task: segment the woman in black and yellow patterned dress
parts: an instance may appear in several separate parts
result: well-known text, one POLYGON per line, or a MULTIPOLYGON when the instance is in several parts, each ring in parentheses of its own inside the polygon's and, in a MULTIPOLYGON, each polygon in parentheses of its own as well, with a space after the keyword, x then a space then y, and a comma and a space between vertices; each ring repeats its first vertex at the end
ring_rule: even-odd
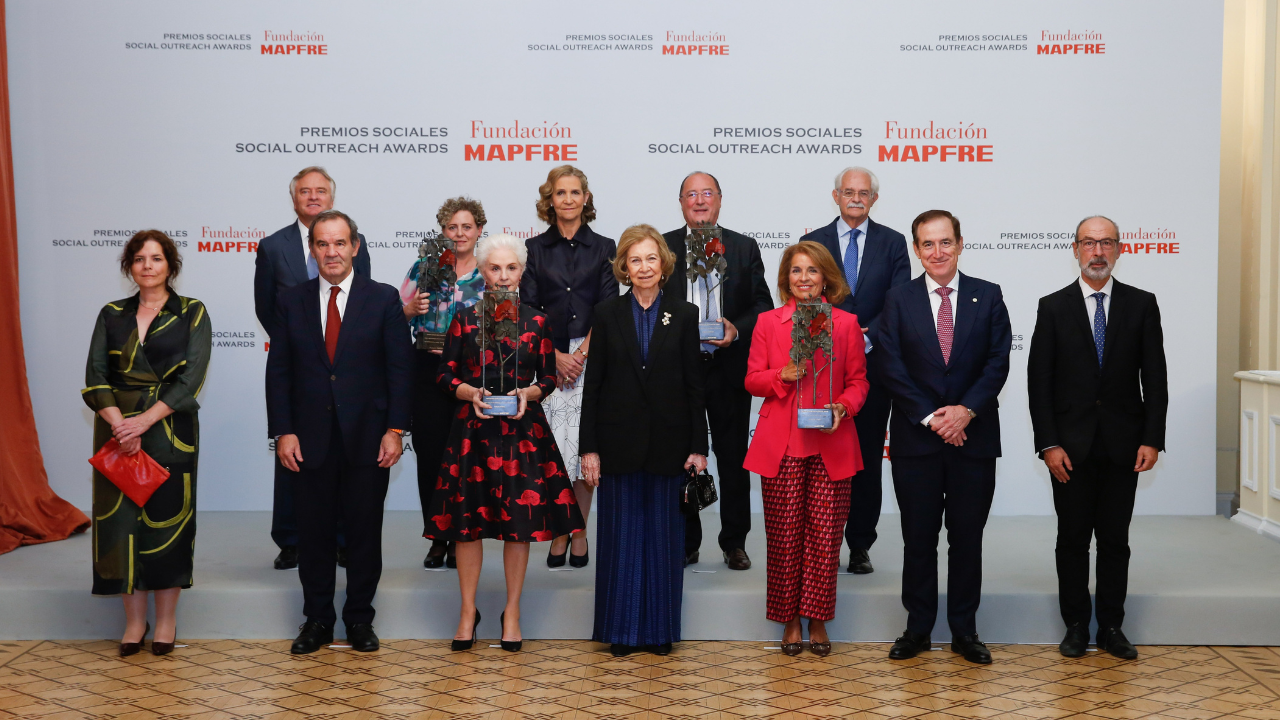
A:
POLYGON ((178 296, 170 285, 182 266, 174 241, 156 229, 136 233, 126 246, 120 260, 122 272, 140 287, 137 295, 107 304, 98 315, 88 358, 83 399, 95 413, 94 452, 114 436, 126 454, 143 450, 171 474, 141 508, 101 474, 93 472, 93 595, 122 595, 127 622, 120 648, 121 656, 135 654, 146 639, 147 592, 155 593, 157 626, 153 640, 153 654, 170 653, 176 638, 176 606, 180 589, 191 587, 195 530, 195 503, 199 435, 196 397, 204 381, 211 350, 211 322, 201 301, 178 296))

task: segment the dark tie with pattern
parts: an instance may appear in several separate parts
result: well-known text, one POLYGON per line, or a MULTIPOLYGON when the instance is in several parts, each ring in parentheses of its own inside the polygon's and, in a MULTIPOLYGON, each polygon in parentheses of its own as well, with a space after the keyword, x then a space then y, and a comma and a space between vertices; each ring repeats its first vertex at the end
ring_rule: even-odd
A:
POLYGON ((844 270, 851 295, 856 290, 858 271, 858 260, 859 248, 858 239, 861 231, 856 228, 850 231, 849 238, 849 243, 845 253, 844 262, 844 270))
POLYGON ((937 332, 944 361, 948 365, 952 348, 954 331, 953 311, 949 296, 952 291, 950 287, 940 287, 934 291, 941 296, 941 303, 937 317, 937 332))
POLYGON ((327 310, 327 317, 325 331, 325 345, 331 365, 334 361, 341 324, 341 317, 337 303, 340 288, 332 285, 327 310))
POLYGON ((1090 296, 1095 299, 1096 307, 1093 320, 1093 333, 1099 367, 1102 365, 1105 344, 1106 322, 1107 323, 1104 305, 1104 299, 1106 294, 1102 292, 1096 292, 1090 296))

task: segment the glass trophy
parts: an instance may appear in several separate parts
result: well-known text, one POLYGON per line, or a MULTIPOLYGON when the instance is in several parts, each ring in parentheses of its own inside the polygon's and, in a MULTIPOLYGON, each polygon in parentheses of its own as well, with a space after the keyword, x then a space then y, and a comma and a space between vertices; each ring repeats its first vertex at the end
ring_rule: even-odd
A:
POLYGON ((827 371, 828 403, 834 402, 834 365, 832 329, 832 308, 828 302, 798 302, 792 318, 792 339, 791 360, 801 367, 809 365, 811 406, 805 407, 803 377, 797 382, 797 427, 804 429, 831 429, 834 425, 834 411, 828 407, 818 407, 818 387, 819 377, 823 370, 827 371), (822 351, 822 364, 818 365, 818 350, 822 351))
POLYGON ((698 327, 700 340, 723 340, 725 336, 724 324, 720 319, 723 315, 723 287, 727 273, 727 264, 721 230, 715 223, 692 227, 687 241, 686 272, 687 279, 692 283, 695 298, 710 297, 714 294, 717 302, 698 303, 701 307, 701 315, 698 327))
MULTIPOLYGON (((433 231, 424 237, 419 247, 418 292, 436 294, 443 290, 448 296, 448 308, 450 317, 456 293, 456 259, 454 241, 433 231)), ((441 303, 435 302, 429 311, 429 317, 437 331, 418 330, 415 339, 415 347, 420 350, 443 351, 446 334, 442 325, 446 315, 441 308, 441 303)))
POLYGON ((506 380, 506 368, 509 360, 514 360, 513 379, 513 390, 518 384, 520 339, 518 325, 520 299, 518 291, 497 289, 486 289, 481 304, 479 336, 481 359, 481 386, 494 394, 484 397, 484 402, 492 406, 483 413, 489 417, 514 416, 518 413, 519 399, 516 395, 507 395, 506 380), (490 388, 487 379, 488 357, 491 352, 499 367, 497 388, 490 388), (507 350, 505 341, 509 341, 513 350, 507 350))

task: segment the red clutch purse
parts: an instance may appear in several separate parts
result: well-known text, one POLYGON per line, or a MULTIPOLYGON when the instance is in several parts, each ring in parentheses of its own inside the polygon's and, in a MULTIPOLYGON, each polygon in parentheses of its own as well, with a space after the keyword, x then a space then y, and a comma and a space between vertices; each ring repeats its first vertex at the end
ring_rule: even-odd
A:
POLYGON ((140 507, 144 506, 154 492, 171 475, 168 471, 143 451, 128 456, 121 451, 118 441, 112 437, 88 462, 140 507))

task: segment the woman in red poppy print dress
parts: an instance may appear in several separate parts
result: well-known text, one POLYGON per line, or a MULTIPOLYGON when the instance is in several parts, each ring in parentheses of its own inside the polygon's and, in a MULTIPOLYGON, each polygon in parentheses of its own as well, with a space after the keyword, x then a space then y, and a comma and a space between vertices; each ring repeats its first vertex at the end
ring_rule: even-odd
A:
MULTIPOLYGON (((450 325, 437 380, 442 389, 457 399, 453 423, 432 498, 425 538, 457 541, 457 561, 462 603, 454 647, 469 650, 480 616, 474 601, 483 559, 482 538, 505 540, 503 556, 507 582, 507 599, 502 618, 502 646, 510 651, 520 648, 520 599, 531 542, 547 541, 585 528, 564 463, 539 401, 556 389, 555 352, 545 314, 527 305, 505 307, 517 324, 519 341, 517 378, 512 379, 517 360, 508 357, 502 370, 492 351, 487 351, 483 382, 479 338, 479 305, 459 312, 450 325), (504 387, 520 399, 516 416, 484 417, 485 397, 499 390, 499 372, 505 372, 504 387)), ((489 290, 518 289, 527 256, 524 243, 506 233, 483 238, 475 248, 478 265, 489 290)), ((511 351, 515 349, 510 340, 502 340, 511 351)))

